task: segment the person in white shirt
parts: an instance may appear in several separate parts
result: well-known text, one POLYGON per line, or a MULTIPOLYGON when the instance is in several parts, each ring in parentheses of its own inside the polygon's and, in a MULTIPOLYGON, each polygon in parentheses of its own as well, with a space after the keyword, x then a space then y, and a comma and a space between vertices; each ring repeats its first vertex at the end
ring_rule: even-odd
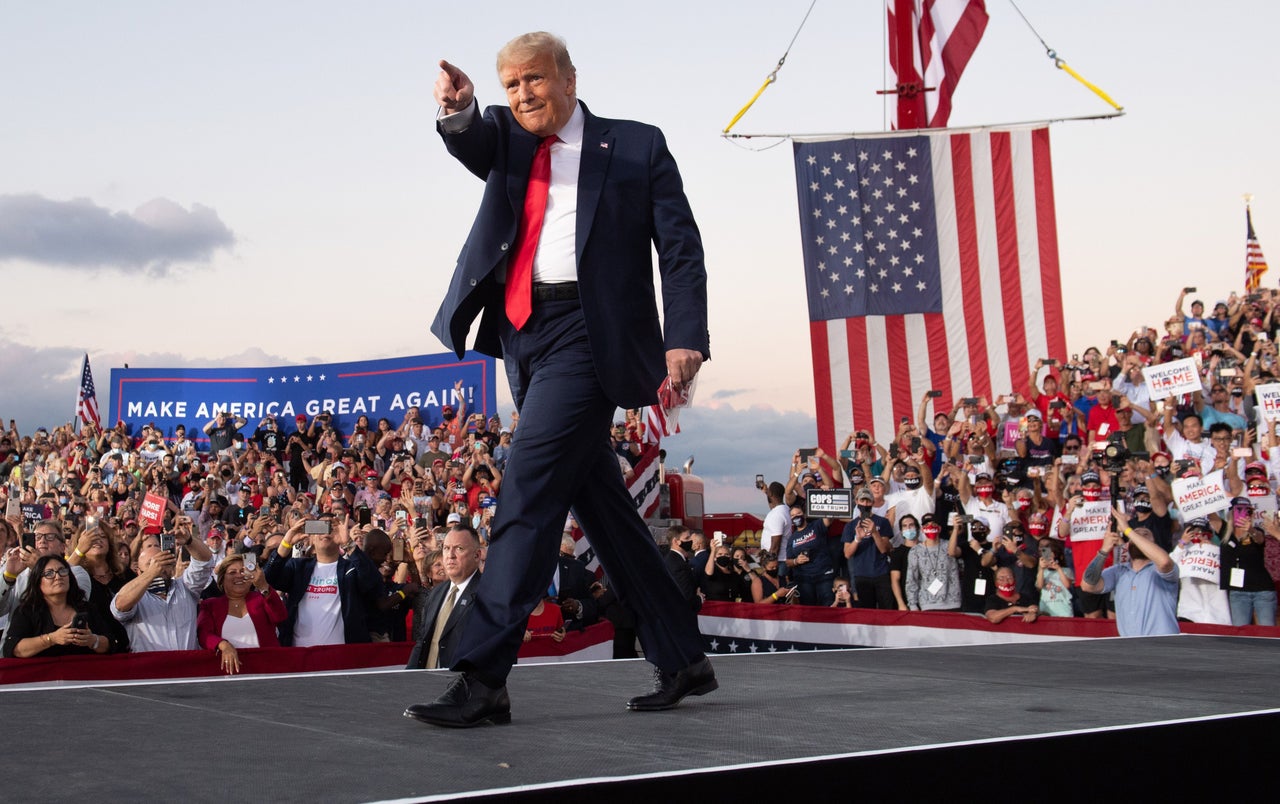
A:
POLYGON ((134 542, 133 563, 137 576, 117 592, 110 605, 111 614, 126 627, 132 652, 176 650, 192 650, 197 648, 196 624, 199 598, 211 579, 213 565, 211 552, 201 539, 192 538, 194 530, 190 518, 178 517, 173 533, 174 550, 161 550, 160 535, 142 535, 134 542), (173 578, 178 550, 184 547, 190 552, 190 562, 181 577, 173 578))
POLYGON ((958 472, 960 496, 966 515, 985 518, 989 526, 989 534, 1002 534, 1005 523, 1010 520, 1009 507, 995 496, 995 482, 988 473, 979 473, 971 487, 965 472, 958 472))
POLYGON ((919 523, 927 515, 935 512, 934 479, 927 460, 922 450, 919 454, 905 456, 902 460, 905 465, 903 473, 903 489, 886 498, 888 506, 885 516, 894 526, 897 533, 902 517, 909 515, 914 516, 919 523))
POLYGON ((1220 586, 1220 549, 1213 541, 1212 527, 1206 518, 1196 518, 1187 523, 1181 539, 1171 553, 1171 558, 1179 568, 1179 592, 1176 617, 1193 622, 1232 625, 1227 591, 1220 586))
POLYGON ((760 549, 775 555, 791 532, 791 525, 788 505, 784 503, 785 489, 780 482, 774 481, 764 488, 766 496, 770 509, 766 516, 762 527, 760 549))
POLYGON ((370 642, 367 614, 375 605, 384 584, 378 568, 360 547, 353 547, 347 555, 342 554, 351 542, 348 519, 343 515, 332 521, 329 529, 314 534, 305 534, 306 520, 299 520, 287 533, 276 549, 268 556, 264 571, 267 581, 278 590, 287 594, 289 617, 280 630, 280 641, 283 646, 309 646, 370 642), (293 547, 310 541, 315 556, 293 558, 293 547))
POLYGON ((1180 423, 1175 423, 1173 417, 1174 406, 1166 403, 1164 414, 1164 440, 1174 460, 1188 459, 1198 461, 1202 474, 1212 473, 1217 456, 1217 450, 1210 440, 1203 438, 1203 421, 1197 413, 1190 413, 1183 417, 1180 423))

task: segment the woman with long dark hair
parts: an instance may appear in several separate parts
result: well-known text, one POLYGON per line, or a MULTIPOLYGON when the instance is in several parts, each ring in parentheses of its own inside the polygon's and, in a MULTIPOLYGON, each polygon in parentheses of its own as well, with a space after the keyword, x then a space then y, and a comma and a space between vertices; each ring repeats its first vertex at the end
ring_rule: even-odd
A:
POLYGON ((63 556, 55 554, 41 557, 32 569, 32 580, 12 614, 1 652, 5 658, 51 657, 111 652, 116 647, 101 614, 91 609, 83 592, 71 576, 71 567, 63 556))

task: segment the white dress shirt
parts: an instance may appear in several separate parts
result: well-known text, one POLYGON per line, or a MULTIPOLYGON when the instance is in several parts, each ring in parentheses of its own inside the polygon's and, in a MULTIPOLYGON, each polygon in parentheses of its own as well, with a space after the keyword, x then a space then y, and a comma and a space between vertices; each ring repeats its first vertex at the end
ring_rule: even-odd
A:
POLYGON ((164 598, 146 591, 135 606, 125 613, 116 607, 116 598, 111 599, 110 613, 127 628, 131 652, 137 652, 197 649, 196 621, 200 595, 208 585, 212 574, 213 562, 192 559, 183 575, 174 579, 168 595, 164 598))
MULTIPOLYGON (((533 283, 577 282, 576 237, 577 189, 583 144, 585 118, 581 105, 576 104, 571 117, 558 134, 558 140, 551 145, 551 178, 545 215, 533 266, 533 283)), ((461 112, 441 116, 439 121, 445 132, 456 133, 464 131, 475 122, 479 113, 478 104, 474 102, 461 112)), ((498 269, 497 279, 505 282, 505 264, 498 269)))

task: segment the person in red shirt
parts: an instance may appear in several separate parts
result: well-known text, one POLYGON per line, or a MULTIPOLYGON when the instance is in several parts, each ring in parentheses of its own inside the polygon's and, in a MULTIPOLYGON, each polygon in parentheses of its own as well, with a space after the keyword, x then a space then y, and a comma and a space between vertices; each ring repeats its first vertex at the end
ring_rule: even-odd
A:
POLYGON ((1062 392, 1055 366, 1051 364, 1044 378, 1042 386, 1037 384, 1040 369, 1047 365, 1044 359, 1038 359, 1031 373, 1029 384, 1033 397, 1033 403, 1040 412, 1044 426, 1043 431, 1045 436, 1057 440, 1063 436, 1064 426, 1071 423, 1071 419, 1076 413, 1067 394, 1062 392))
POLYGON ((1106 440, 1119 431, 1119 422, 1113 403, 1113 394, 1110 387, 1110 382, 1105 380, 1098 380, 1099 388, 1097 394, 1097 403, 1089 411, 1087 422, 1088 435, 1090 443, 1106 440))

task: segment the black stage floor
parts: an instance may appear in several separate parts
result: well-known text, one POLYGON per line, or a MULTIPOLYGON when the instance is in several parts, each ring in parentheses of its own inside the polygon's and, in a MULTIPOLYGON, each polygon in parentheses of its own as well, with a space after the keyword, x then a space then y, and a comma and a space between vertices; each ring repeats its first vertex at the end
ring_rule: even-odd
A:
POLYGON ((507 800, 1040 799, 1060 785, 1064 795, 1108 799, 1127 787, 1150 793, 1148 771, 1184 794, 1201 783, 1219 795, 1250 754, 1264 764, 1280 727, 1280 640, 1181 636, 1030 644, 780 653, 714 658, 721 690, 686 702, 677 711, 644 714, 625 711, 625 699, 648 688, 650 666, 638 661, 516 667, 508 681, 513 702, 513 724, 465 731, 439 730, 401 717, 405 705, 434 698, 446 686, 449 674, 410 671, 0 690, 6 800, 352 801, 505 797, 507 800), (1224 766, 1213 759, 1221 750, 1241 760, 1224 766))

